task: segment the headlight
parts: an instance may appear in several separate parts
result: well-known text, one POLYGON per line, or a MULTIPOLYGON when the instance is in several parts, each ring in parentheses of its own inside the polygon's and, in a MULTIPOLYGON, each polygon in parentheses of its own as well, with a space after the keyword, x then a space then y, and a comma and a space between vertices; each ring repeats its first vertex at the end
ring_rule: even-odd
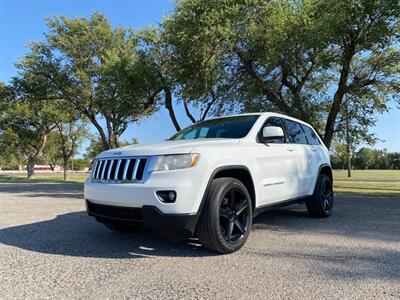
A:
POLYGON ((186 154, 166 155, 158 156, 156 162, 154 166, 153 171, 159 171, 172 170, 190 168, 196 165, 197 161, 199 160, 200 156, 200 155, 196 153, 194 154, 186 154))

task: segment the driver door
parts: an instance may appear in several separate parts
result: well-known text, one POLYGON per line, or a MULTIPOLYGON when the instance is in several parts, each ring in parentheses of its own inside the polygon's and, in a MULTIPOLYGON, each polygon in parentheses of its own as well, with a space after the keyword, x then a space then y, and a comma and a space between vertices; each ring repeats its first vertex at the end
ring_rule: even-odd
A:
POLYGON ((294 174, 293 170, 294 162, 294 156, 291 150, 291 145, 287 142, 288 140, 285 131, 285 127, 281 118, 272 116, 268 118, 260 129, 260 135, 262 132, 264 127, 269 126, 274 126, 281 127, 286 137, 270 140, 266 143, 259 142, 256 146, 255 157, 258 189, 260 192, 258 196, 257 206, 262 206, 290 199, 293 195, 294 189, 294 174))

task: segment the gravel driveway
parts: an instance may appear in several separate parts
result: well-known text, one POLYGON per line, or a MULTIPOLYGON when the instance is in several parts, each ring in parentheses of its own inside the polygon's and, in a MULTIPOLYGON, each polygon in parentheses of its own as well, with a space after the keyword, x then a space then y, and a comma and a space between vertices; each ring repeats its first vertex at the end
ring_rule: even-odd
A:
POLYGON ((257 218, 247 243, 241 251, 230 255, 217 255, 204 249, 194 241, 169 241, 147 231, 130 235, 114 234, 85 214, 82 196, 82 186, 69 184, 46 184, 0 183, 0 299, 23 298, 27 299, 48 298, 102 298, 119 299, 123 298, 172 299, 181 298, 256 299, 365 299, 369 298, 400 299, 400 198, 337 197, 333 217, 323 220, 309 218, 304 207, 300 205, 267 213, 257 218))

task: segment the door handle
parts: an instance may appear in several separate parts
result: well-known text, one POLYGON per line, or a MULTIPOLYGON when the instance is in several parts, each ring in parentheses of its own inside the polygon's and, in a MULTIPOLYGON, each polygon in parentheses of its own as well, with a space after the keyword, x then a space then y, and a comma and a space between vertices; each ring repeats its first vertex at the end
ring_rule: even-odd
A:
POLYGON ((318 150, 315 148, 311 148, 311 151, 315 151, 314 152, 318 150))
POLYGON ((290 147, 289 146, 286 150, 290 152, 294 151, 295 149, 290 147))

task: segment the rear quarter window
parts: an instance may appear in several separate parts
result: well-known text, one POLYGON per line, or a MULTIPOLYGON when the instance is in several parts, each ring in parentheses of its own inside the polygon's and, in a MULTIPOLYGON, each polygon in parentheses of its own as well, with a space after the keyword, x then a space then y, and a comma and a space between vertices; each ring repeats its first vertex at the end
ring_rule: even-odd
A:
POLYGON ((313 145, 319 145, 320 143, 320 142, 314 130, 310 127, 306 125, 302 124, 301 125, 305 133, 308 143, 308 144, 313 145))
POLYGON ((300 144, 308 144, 307 141, 305 134, 300 124, 294 121, 288 120, 289 119, 284 119, 286 125, 287 131, 288 137, 289 135, 289 140, 291 143, 300 144))

